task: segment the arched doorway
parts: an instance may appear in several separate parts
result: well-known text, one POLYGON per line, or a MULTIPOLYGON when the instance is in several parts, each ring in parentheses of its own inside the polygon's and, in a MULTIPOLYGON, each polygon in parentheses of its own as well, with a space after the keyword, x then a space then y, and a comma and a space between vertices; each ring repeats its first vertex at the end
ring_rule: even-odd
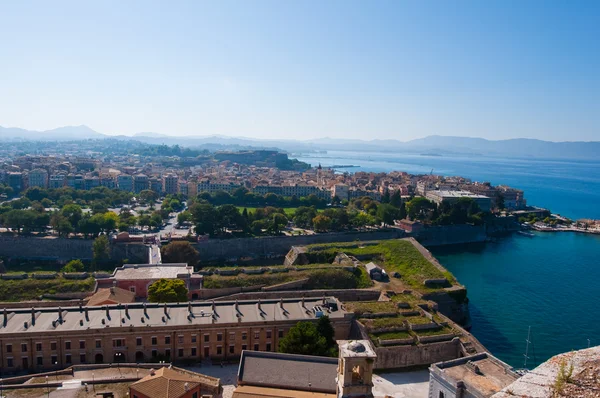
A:
POLYGON ((135 359, 136 363, 144 362, 145 358, 144 353, 140 351, 137 351, 135 355, 135 359))
POLYGON ((95 356, 95 363, 98 364, 102 364, 103 362, 103 355, 101 353, 97 353, 95 356))
POLYGON ((113 358, 113 362, 117 363, 120 362, 125 362, 125 354, 122 352, 115 352, 113 358))

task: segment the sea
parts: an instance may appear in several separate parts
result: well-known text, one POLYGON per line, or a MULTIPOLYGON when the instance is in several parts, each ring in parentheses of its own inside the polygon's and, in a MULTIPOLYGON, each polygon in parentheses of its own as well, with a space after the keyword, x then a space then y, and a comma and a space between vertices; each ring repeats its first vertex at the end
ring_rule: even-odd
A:
MULTIPOLYGON (((600 344, 600 235, 565 232, 549 233, 535 232, 533 237, 514 234, 487 243, 431 248, 432 254, 467 287, 471 320, 471 331, 491 353, 516 368, 532 368, 556 354, 600 344)), ((600 219, 600 160, 584 160, 492 157, 484 156, 433 156, 397 153, 329 151, 325 153, 302 155, 298 159, 311 164, 353 166, 336 168, 341 172, 371 171, 375 172, 404 171, 415 174, 435 174, 447 176, 462 176, 477 181, 487 181, 495 185, 507 185, 524 190, 527 204, 547 208, 553 212, 573 219, 584 218, 600 219)))

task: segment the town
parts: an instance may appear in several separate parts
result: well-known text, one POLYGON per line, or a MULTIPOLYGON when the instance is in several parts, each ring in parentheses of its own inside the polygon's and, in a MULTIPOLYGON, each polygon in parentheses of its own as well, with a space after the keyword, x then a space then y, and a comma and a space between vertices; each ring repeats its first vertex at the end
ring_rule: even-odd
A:
MULTIPOLYGON (((0 169, 0 227, 0 295, 2 318, 0 325, 0 395, 20 397, 35 391, 57 398, 71 389, 81 396, 186 397, 310 397, 465 396, 504 397, 535 384, 551 392, 558 388, 551 376, 524 373, 497 359, 468 331, 470 324, 467 290, 425 247, 488 241, 498 234, 527 233, 523 228, 596 228, 592 220, 574 222, 544 209, 528 206, 522 190, 462 178, 425 174, 356 172, 352 174, 302 163, 277 150, 197 151, 165 146, 143 146, 134 154, 92 153, 65 144, 68 153, 6 154, 0 169), (404 382, 394 382, 391 374, 407 375, 404 382)), ((579 373, 598 351, 593 347, 568 358, 579 373)))

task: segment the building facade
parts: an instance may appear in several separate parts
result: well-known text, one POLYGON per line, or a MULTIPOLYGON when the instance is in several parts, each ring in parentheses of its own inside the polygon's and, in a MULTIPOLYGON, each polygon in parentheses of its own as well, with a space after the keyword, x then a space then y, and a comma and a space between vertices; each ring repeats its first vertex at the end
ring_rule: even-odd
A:
POLYGON ((313 298, 299 298, 275 300, 221 301, 190 303, 152 304, 140 303, 91 307, 54 307, 23 309, 4 309, 0 318, 0 365, 6 373, 30 370, 59 369, 72 365, 91 363, 142 362, 149 360, 201 360, 205 358, 220 360, 239 358, 243 350, 276 351, 280 341, 298 321, 317 321, 322 314, 328 315, 335 330, 336 339, 348 338, 353 314, 345 311, 338 300, 330 297, 321 299, 313 298))

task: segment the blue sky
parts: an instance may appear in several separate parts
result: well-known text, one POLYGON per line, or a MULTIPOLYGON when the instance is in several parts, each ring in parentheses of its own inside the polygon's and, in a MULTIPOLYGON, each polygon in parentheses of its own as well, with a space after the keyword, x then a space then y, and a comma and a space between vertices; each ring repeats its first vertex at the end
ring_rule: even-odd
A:
POLYGON ((42 130, 60 126, 85 124, 102 133, 156 132, 179 135, 216 134, 253 137, 306 139, 324 137, 411 139, 435 134, 485 137, 492 139, 523 137, 557 140, 600 140, 600 2, 594 1, 309 1, 18 1, 0 1, 0 125, 42 130))

